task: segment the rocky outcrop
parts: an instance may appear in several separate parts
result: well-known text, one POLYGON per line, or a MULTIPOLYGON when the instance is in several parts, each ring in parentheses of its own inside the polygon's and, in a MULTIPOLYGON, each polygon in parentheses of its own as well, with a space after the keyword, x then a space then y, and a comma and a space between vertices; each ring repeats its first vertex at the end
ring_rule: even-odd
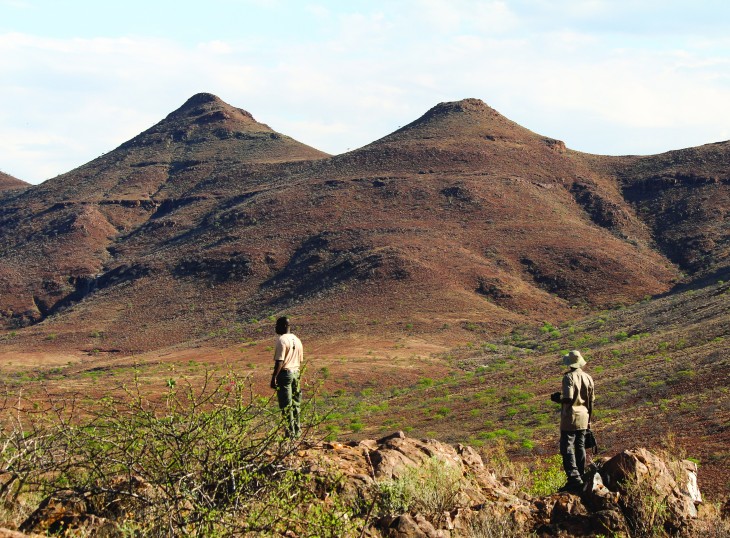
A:
POLYGON ((434 440, 421 440, 409 438, 400 432, 384 438, 347 444, 327 443, 299 453, 308 472, 320 475, 335 474, 340 477, 340 493, 364 500, 366 505, 377 503, 378 485, 404 478, 410 469, 423 467, 435 459, 460 470, 464 478, 462 494, 445 514, 426 514, 414 511, 398 514, 388 514, 372 517, 373 536, 396 537, 445 537, 468 536, 475 522, 489 520, 514 533, 503 536, 518 536, 534 532, 542 536, 593 536, 597 534, 626 536, 634 529, 636 521, 645 516, 643 503, 652 503, 657 509, 652 525, 670 532, 690 529, 697 515, 696 504, 702 502, 696 479, 696 466, 690 462, 672 465, 681 479, 679 485, 668 463, 646 449, 627 450, 611 458, 599 461, 586 476, 584 489, 576 493, 559 492, 538 499, 523 492, 516 492, 502 481, 474 449, 463 445, 450 445, 434 440))
POLYGON ((19 530, 28 533, 35 532, 44 535, 68 535, 77 530, 81 535, 96 538, 114 538, 124 536, 118 524, 128 519, 130 514, 141 515, 149 506, 149 500, 160 498, 159 489, 138 477, 119 476, 111 480, 108 488, 95 491, 86 491, 62 490, 44 499, 35 511, 20 525, 19 530))
POLYGON ((687 528, 698 515, 697 505, 702 503, 696 477, 696 464, 687 460, 674 465, 674 473, 668 464, 656 455, 643 448, 623 451, 605 463, 601 470, 601 474, 608 488, 620 494, 619 504, 630 522, 634 522, 644 518, 641 510, 645 502, 654 502, 662 513, 656 523, 671 532, 687 528))
MULTIPOLYGON (((701 499, 696 480, 696 466, 690 462, 669 463, 644 448, 624 451, 609 459, 599 460, 585 476, 585 486, 581 491, 559 492, 543 497, 535 497, 515 490, 515 482, 498 475, 474 448, 458 444, 453 445, 434 440, 415 439, 398 432, 385 438, 343 444, 334 442, 303 446, 291 456, 287 465, 300 468, 315 478, 311 483, 325 508, 333 490, 361 512, 355 515, 366 523, 361 535, 373 538, 456 538, 468 536, 499 536, 510 538, 534 534, 541 536, 637 536, 646 531, 691 534, 701 499), (401 498, 405 483, 409 483, 413 491, 401 498)), ((80 528, 88 537, 119 536, 118 524, 134 513, 138 515, 146 510, 155 498, 156 487, 138 479, 121 478, 107 489, 95 492, 60 491, 44 500, 39 507, 20 527, 21 531, 54 534, 80 528)))

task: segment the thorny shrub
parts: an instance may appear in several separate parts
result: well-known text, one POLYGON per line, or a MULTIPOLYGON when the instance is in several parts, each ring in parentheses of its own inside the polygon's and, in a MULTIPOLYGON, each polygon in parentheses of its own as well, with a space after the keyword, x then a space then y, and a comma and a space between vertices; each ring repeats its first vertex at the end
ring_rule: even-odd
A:
POLYGON ((535 496, 545 496, 555 492, 565 483, 566 478, 562 465, 562 457, 558 454, 545 458, 534 457, 529 463, 517 461, 510 457, 507 451, 507 445, 503 439, 498 439, 493 445, 482 450, 482 457, 486 464, 490 466, 497 476, 509 478, 511 483, 510 490, 516 494, 523 491, 535 496))
POLYGON ((465 528, 457 535, 461 538, 529 538, 538 536, 534 533, 529 533, 508 514, 501 514, 483 509, 466 523, 465 528))
MULTIPOLYGON (((249 378, 208 372, 197 386, 183 380, 172 380, 162 401, 153 402, 142 394, 138 377, 119 397, 109 396, 93 404, 71 397, 55 398, 49 393, 42 402, 29 400, 20 395, 7 393, 0 411, 4 427, 0 433, 0 502, 7 506, 22 506, 43 497, 69 491, 90 501, 89 510, 116 523, 119 531, 138 536, 209 536, 282 535, 293 532, 300 536, 350 536, 358 523, 347 504, 329 491, 327 504, 319 503, 312 479, 288 463, 300 444, 282 436, 281 414, 272 400, 256 397, 249 378)), ((313 435, 324 418, 318 414, 314 397, 305 402, 303 431, 305 437, 313 435)))
POLYGON ((434 457, 426 461, 421 467, 406 467, 400 477, 389 480, 383 480, 377 484, 378 511, 383 514, 398 514, 412 512, 418 512, 435 521, 439 521, 443 514, 462 505, 463 498, 463 492, 471 486, 470 480, 464 476, 460 466, 455 464, 446 462, 434 457))

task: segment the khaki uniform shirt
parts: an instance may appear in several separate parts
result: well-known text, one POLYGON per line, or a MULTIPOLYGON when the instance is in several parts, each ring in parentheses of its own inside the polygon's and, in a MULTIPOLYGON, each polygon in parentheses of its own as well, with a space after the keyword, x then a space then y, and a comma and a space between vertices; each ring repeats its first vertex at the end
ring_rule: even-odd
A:
POLYGON ((586 430, 588 426, 593 407, 594 399, 594 382, 590 375, 579 368, 572 369, 564 375, 562 382, 562 399, 570 399, 573 403, 563 403, 561 407, 561 431, 567 431, 586 430))
POLYGON ((303 347, 299 338, 295 335, 290 333, 277 336, 274 358, 274 361, 283 361, 283 370, 298 371, 303 359, 303 347))

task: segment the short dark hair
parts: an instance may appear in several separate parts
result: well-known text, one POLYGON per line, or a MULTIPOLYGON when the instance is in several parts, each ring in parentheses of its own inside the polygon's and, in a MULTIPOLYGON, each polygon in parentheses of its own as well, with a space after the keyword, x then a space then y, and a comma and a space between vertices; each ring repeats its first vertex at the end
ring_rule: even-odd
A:
POLYGON ((290 327, 290 322, 288 317, 284 316, 278 318, 276 322, 276 326, 275 330, 277 334, 285 334, 289 331, 290 327))

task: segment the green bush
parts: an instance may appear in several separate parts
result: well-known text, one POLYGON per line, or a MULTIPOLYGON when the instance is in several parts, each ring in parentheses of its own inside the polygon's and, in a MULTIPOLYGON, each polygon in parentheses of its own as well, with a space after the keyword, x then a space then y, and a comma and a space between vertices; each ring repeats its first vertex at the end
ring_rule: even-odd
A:
POLYGON ((464 477, 460 466, 446 462, 434 457, 428 460, 421 467, 406 467, 399 478, 377 482, 377 494, 379 512, 383 515, 390 515, 411 512, 419 512, 435 520, 442 518, 445 512, 449 512, 461 506, 462 500, 462 490, 469 486, 469 480, 464 477))
POLYGON ((559 454, 537 462, 532 470, 525 471, 529 476, 529 480, 531 484, 528 491, 532 495, 540 497, 549 495, 555 492, 565 483, 566 477, 562 465, 562 458, 559 454))
MULTIPOLYGON (((48 398, 42 401, 27 401, 16 395, 7 395, 1 417, 5 426, 0 432, 0 471, 6 478, 0 486, 0 501, 5 507, 35 501, 62 491, 71 491, 80 498, 87 498, 90 513, 110 520, 118 528, 142 536, 216 536, 245 535, 352 536, 357 520, 355 513, 330 487, 328 505, 315 502, 322 486, 293 466, 289 457, 300 445, 282 436, 281 414, 273 398, 265 399, 254 396, 250 379, 206 373, 198 389, 185 379, 171 379, 161 400, 148 400, 141 392, 139 379, 119 396, 110 396, 84 406, 78 400, 48 398), (106 507, 120 505, 122 509, 109 511, 106 507)), ((312 434, 321 420, 310 399, 303 408, 305 436, 312 434)))
POLYGON ((534 394, 520 389, 509 389, 505 395, 504 400, 511 403, 523 402, 528 400, 534 397, 534 394))
POLYGON ((432 378, 431 378, 425 377, 427 378, 422 378, 418 380, 417 385, 420 388, 427 388, 433 386, 435 382, 432 378))

